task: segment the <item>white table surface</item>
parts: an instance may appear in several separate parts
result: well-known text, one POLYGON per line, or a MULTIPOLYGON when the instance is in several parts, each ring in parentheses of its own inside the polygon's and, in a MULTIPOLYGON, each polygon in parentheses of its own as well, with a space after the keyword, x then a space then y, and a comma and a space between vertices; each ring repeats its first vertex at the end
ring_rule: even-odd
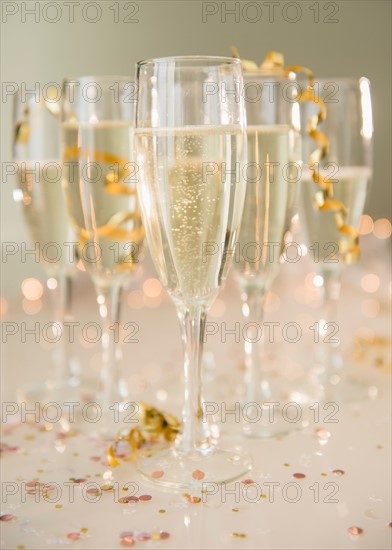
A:
MULTIPOLYGON (((2 489, 1 514, 12 514, 12 520, 1 522, 2 548, 45 548, 105 549, 122 548, 120 533, 131 530, 134 534, 167 532, 171 536, 164 540, 136 541, 134 548, 333 549, 388 549, 391 542, 390 468, 391 460, 390 345, 378 347, 369 345, 361 362, 354 362, 351 352, 356 335, 390 337, 390 272, 387 266, 389 248, 369 237, 364 243, 364 256, 361 265, 347 269, 344 278, 339 322, 341 339, 347 362, 366 387, 378 388, 377 396, 359 403, 339 404, 336 423, 314 422, 284 437, 262 440, 242 438, 236 425, 221 425, 221 444, 241 444, 253 457, 253 470, 245 477, 254 481, 253 489, 240 481, 232 486, 238 493, 225 494, 221 491, 199 503, 190 503, 181 492, 166 493, 145 484, 129 462, 112 469, 106 463, 107 443, 81 433, 61 434, 61 426, 54 424, 49 432, 37 424, 20 422, 19 412, 3 424, 2 489), (34 480, 61 488, 59 502, 25 494, 25 483, 34 480), (104 493, 96 503, 88 502, 82 495, 87 483, 102 483, 111 478, 119 491, 104 493), (128 494, 121 489, 128 482, 137 483, 137 495, 150 494, 152 500, 131 504, 120 504, 117 499, 128 494), (370 294, 361 289, 361 278, 368 272, 379 273, 381 284, 377 293, 370 294), (378 301, 380 312, 374 316, 367 300, 378 301), (290 502, 294 495, 288 483, 300 488, 298 502, 290 502), (84 478, 84 482, 73 487, 70 498, 70 478, 84 478), (329 431, 330 437, 324 441, 316 435, 321 428, 329 431), (364 531, 358 537, 347 532, 350 527, 359 527, 364 531), (267 487, 270 482, 278 483, 273 500, 267 487), (68 538, 69 533, 82 533, 79 541, 68 538), (255 492, 260 490, 265 496, 252 502, 255 492), (337 502, 326 502, 332 490, 337 492, 332 496, 337 502), (302 479, 293 478, 294 473, 306 474, 302 479), (334 475, 333 470, 343 470, 343 475, 334 475), (315 502, 316 488, 319 492, 319 502, 315 502)), ((139 324, 139 343, 124 345, 124 364, 135 399, 147 401, 168 412, 179 415, 181 404, 181 353, 179 332, 173 306, 166 298, 159 307, 133 310, 124 302, 122 322, 133 320, 139 324)), ((300 388, 311 362, 311 332, 306 330, 318 316, 313 304, 299 304, 306 276, 311 269, 306 260, 284 267, 273 289, 281 305, 267 314, 266 320, 296 321, 304 328, 304 336, 297 345, 278 341, 267 346, 272 375, 288 378, 300 388)), ((51 359, 51 346, 46 343, 22 342, 15 336, 3 348, 3 403, 14 402, 17 386, 44 378, 51 359)), ((224 345, 218 335, 208 340, 206 346, 209 362, 207 395, 221 397, 234 388, 241 388, 241 343, 228 338, 224 345)), ((221 294, 212 322, 241 323, 239 297, 232 280, 221 294)), ((97 320, 92 288, 86 276, 81 274, 76 284, 75 317, 80 323, 97 320)), ((2 321, 46 323, 52 319, 47 299, 37 315, 23 314, 21 294, 8 299, 8 311, 2 321)), ((81 346, 76 348, 86 379, 96 378, 99 365, 99 345, 81 346)), ((147 263, 141 279, 155 275, 147 263)), ((202 496, 199 490, 193 496, 202 496)))

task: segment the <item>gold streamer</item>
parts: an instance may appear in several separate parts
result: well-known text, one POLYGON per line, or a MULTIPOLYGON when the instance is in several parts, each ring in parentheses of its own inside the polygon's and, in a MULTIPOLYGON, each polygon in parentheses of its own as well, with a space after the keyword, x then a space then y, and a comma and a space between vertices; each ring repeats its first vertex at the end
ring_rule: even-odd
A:
MULTIPOLYGON (((321 98, 316 99, 314 91, 315 78, 313 72, 305 67, 298 65, 293 65, 285 68, 283 55, 278 52, 270 51, 260 66, 249 60, 241 60, 243 70, 249 72, 260 72, 289 78, 290 73, 304 73, 308 80, 307 88, 298 99, 299 103, 311 102, 319 107, 319 113, 310 118, 307 129, 308 135, 315 141, 318 146, 311 154, 309 160, 309 166, 314 183, 320 188, 315 195, 315 204, 320 211, 327 211, 334 212, 337 227, 342 236, 339 243, 339 249, 346 264, 351 264, 357 262, 360 256, 359 235, 357 229, 347 223, 348 211, 344 204, 339 200, 334 198, 333 185, 332 181, 321 175, 318 169, 321 160, 325 158, 328 153, 329 143, 328 137, 317 128, 326 119, 327 111, 325 104, 321 98)), ((232 51, 233 57, 240 59, 238 50, 233 46, 232 51)))
POLYGON ((27 105, 23 111, 24 119, 17 121, 15 125, 14 140, 14 145, 18 143, 27 144, 29 140, 30 134, 30 128, 28 119, 29 115, 29 109, 27 105))
POLYGON ((121 457, 123 461, 128 462, 133 461, 136 457, 140 448, 147 443, 154 443, 162 436, 167 441, 171 441, 175 439, 180 429, 180 424, 177 419, 170 415, 165 414, 147 404, 138 401, 138 419, 139 427, 130 429, 128 432, 122 433, 118 436, 113 444, 109 447, 107 455, 108 462, 111 467, 116 467, 120 465, 118 454, 118 446, 122 443, 128 443, 131 452, 126 456, 121 457))
MULTIPOLYGON (((63 153, 63 161, 76 160, 80 158, 88 158, 91 162, 95 162, 113 165, 113 171, 108 172, 105 177, 105 192, 112 195, 136 195, 136 189, 128 186, 122 183, 131 173, 130 162, 126 159, 113 154, 95 150, 83 150, 76 146, 70 146, 65 149, 63 153)), ((140 213, 136 212, 123 211, 115 213, 106 224, 95 229, 95 233, 96 237, 118 241, 128 241, 136 243, 141 243, 144 238, 144 230, 142 225, 140 213), (130 221, 134 221, 134 226, 133 230, 124 229, 120 226, 130 221)), ((80 240, 81 246, 85 245, 90 238, 90 232, 82 228, 78 227, 77 229, 80 240)), ((129 263, 134 264, 132 257, 131 261, 118 266, 118 270, 125 270, 129 269, 129 263)))

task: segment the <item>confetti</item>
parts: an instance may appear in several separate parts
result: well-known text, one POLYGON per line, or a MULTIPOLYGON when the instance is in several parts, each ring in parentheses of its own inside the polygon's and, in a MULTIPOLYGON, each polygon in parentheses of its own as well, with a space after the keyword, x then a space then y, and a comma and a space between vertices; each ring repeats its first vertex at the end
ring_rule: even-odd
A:
POLYGON ((121 504, 128 504, 131 502, 139 502, 139 499, 136 497, 122 497, 118 499, 118 502, 121 504))
POLYGON ((148 501, 152 499, 152 496, 150 495, 141 495, 139 498, 140 501, 148 501))
POLYGON ((170 534, 168 532, 160 531, 159 535, 160 539, 164 540, 170 538, 170 534))
POLYGON ((302 473, 295 473, 294 472, 293 477, 297 479, 302 479, 306 477, 306 475, 302 473))
POLYGON ((154 471, 151 475, 152 478, 154 479, 158 479, 162 477, 163 477, 164 473, 164 471, 160 470, 158 471, 154 471))
POLYGON ((205 473, 202 471, 198 469, 197 469, 192 473, 192 477, 197 480, 201 480, 205 477, 205 473))
POLYGON ((194 496, 187 494, 183 494, 184 498, 190 503, 193 504, 200 503, 202 498, 194 496))
POLYGON ((30 487, 36 488, 34 487, 39 487, 39 482, 35 481, 31 481, 26 483, 26 487, 32 488, 30 487))
POLYGON ((161 514, 167 513, 166 512, 166 510, 162 509, 161 508, 158 512, 161 514))
POLYGON ((114 486, 110 484, 104 484, 100 486, 101 490, 106 491, 110 491, 114 490, 114 486))
POLYGON ((348 528, 348 532, 352 535, 357 536, 361 535, 363 533, 363 529, 359 527, 355 526, 353 526, 348 528))
POLYGON ((339 469, 336 469, 331 472, 336 476, 342 476, 346 473, 344 471, 339 469))
POLYGON ((243 533, 232 533, 231 536, 233 538, 246 538, 247 535, 243 533))
POLYGON ((137 536, 137 540, 140 541, 146 541, 151 539, 151 535, 148 533, 141 533, 137 536))
POLYGON ((0 521, 10 521, 16 518, 15 517, 15 516, 11 514, 4 514, 0 516, 0 521))
POLYGON ((254 484, 255 483, 254 480, 250 479, 244 479, 246 480, 242 480, 242 483, 246 485, 254 484))
POLYGON ((317 438, 321 440, 322 441, 326 441, 331 437, 331 433, 327 430, 323 428, 318 428, 320 429, 317 429, 315 433, 316 433, 317 438))
POLYGON ((99 488, 97 487, 91 487, 86 490, 87 494, 94 495, 101 495, 101 492, 99 488))
POLYGON ((76 532, 72 532, 67 534, 67 538, 71 540, 79 540, 81 537, 80 533, 76 532))
POLYGON ((131 537, 124 537, 123 539, 122 537, 121 544, 122 546, 127 548, 132 546, 135 544, 135 540, 131 537))
POLYGON ((70 478, 70 482, 71 481, 76 484, 82 484, 87 480, 84 478, 70 478))
POLYGON ((125 531, 120 534, 120 538, 131 537, 135 536, 134 535, 133 531, 125 531))

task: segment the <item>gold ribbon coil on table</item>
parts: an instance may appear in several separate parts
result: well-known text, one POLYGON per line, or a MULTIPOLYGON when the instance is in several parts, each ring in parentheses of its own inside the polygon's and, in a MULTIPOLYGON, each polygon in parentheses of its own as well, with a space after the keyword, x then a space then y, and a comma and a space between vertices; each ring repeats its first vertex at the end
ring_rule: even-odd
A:
MULTIPOLYGON (((342 202, 334 197, 333 182, 319 173, 320 162, 328 155, 329 140, 326 134, 320 131, 317 127, 327 118, 327 110, 325 104, 321 98, 316 96, 314 88, 315 78, 311 70, 299 65, 284 66, 284 58, 282 53, 270 51, 260 66, 249 60, 241 60, 243 70, 249 72, 257 72, 289 78, 291 73, 304 73, 308 81, 307 88, 298 98, 298 103, 314 103, 319 109, 319 113, 309 119, 307 129, 308 135, 315 141, 318 146, 311 154, 309 158, 309 168, 314 182, 319 188, 315 196, 315 204, 319 211, 327 211, 334 212, 337 227, 342 236, 339 243, 339 249, 346 264, 351 264, 357 262, 360 256, 359 235, 357 229, 348 224, 348 210, 342 202)), ((240 59, 237 48, 233 47, 232 51, 233 57, 240 59)))
POLYGON ((107 456, 108 462, 110 467, 117 467, 120 463, 118 459, 120 456, 122 460, 128 462, 135 459, 141 446, 147 443, 156 443, 161 436, 167 441, 173 441, 179 432, 180 428, 180 424, 176 418, 170 415, 161 412, 155 408, 142 402, 136 403, 138 410, 138 427, 133 428, 120 434, 109 448, 107 456), (119 446, 124 443, 129 446, 128 452, 123 452, 119 453, 119 446))

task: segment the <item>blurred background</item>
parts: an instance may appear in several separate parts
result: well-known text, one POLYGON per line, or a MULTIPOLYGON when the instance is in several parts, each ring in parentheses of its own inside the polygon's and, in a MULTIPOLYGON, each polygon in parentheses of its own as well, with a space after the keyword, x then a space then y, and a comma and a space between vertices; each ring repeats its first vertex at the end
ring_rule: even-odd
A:
MULTIPOLYGON (((391 98, 391 2, 387 0, 366 0, 279 2, 238 2, 142 0, 137 2, 111 2, 103 1, 82 3, 46 2, 2 2, 2 68, 3 96, 1 106, 1 153, 3 161, 12 161, 11 99, 5 92, 8 83, 25 84, 29 90, 37 83, 61 82, 64 76, 95 74, 133 74, 135 62, 145 57, 193 54, 230 55, 231 46, 236 45, 242 57, 260 62, 269 50, 284 52, 286 64, 299 64, 309 67, 320 77, 368 76, 372 85, 375 135, 374 180, 365 212, 374 218, 391 218, 391 98)), ((12 198, 13 181, 3 179, 1 189, 2 241, 24 241, 27 237, 20 210, 12 198)), ((19 288, 22 274, 9 263, 3 273, 3 284, 8 291, 19 288)))
MULTIPOLYGON (((299 64, 311 68, 318 77, 368 76, 372 85, 375 135, 374 176, 366 211, 373 219, 391 218, 391 104, 390 100, 391 80, 391 6, 390 0, 272 2, 222 2, 142 0, 135 2, 113 1, 82 2, 2 2, 2 54, 1 153, 3 162, 12 161, 12 104, 6 90, 24 83, 29 90, 36 83, 61 82, 64 76, 111 74, 133 74, 136 61, 148 57, 191 54, 230 55, 231 46, 235 45, 243 58, 252 59, 260 63, 270 49, 284 53, 286 64, 299 64)), ((11 178, 3 178, 1 189, 1 240, 19 243, 28 239, 20 208, 13 202, 12 193, 14 183, 11 178)), ((22 268, 19 257, 15 256, 2 265, 2 295, 21 298, 21 284, 27 273, 32 277, 42 277, 42 267, 32 260, 22 268)))

